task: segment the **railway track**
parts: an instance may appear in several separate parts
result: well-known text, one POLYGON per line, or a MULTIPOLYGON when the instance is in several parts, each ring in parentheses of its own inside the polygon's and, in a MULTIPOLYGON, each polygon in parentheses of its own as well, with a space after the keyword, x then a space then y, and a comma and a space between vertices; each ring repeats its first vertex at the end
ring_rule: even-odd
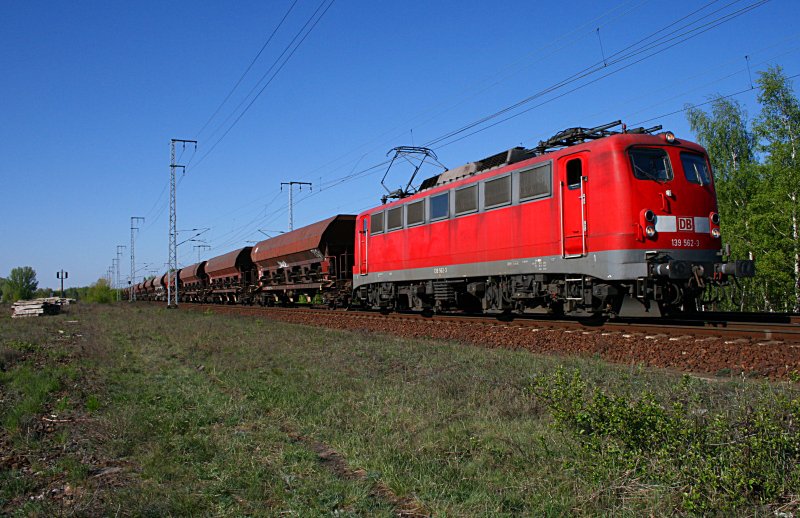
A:
POLYGON ((591 320, 560 319, 537 316, 521 316, 505 320, 493 316, 437 315, 429 317, 416 313, 396 313, 382 314, 372 311, 350 311, 313 308, 267 308, 251 306, 236 306, 216 304, 192 304, 188 306, 242 314, 291 314, 298 311, 305 311, 315 315, 355 316, 367 319, 410 321, 423 321, 467 323, 471 325, 511 327, 530 327, 540 329, 555 329, 579 331, 597 331, 653 335, 715 337, 724 340, 747 340, 764 344, 784 342, 800 344, 800 315, 745 313, 709 313, 708 318, 703 315, 669 319, 645 318, 597 321, 591 320))
POLYGON ((566 356, 590 356, 616 363, 648 366, 721 377, 750 376, 778 379, 795 378, 800 372, 800 323, 791 315, 763 317, 757 323, 735 318, 726 319, 715 313, 711 319, 700 319, 614 321, 594 322, 545 318, 518 318, 505 322, 494 317, 439 315, 429 318, 417 314, 368 312, 302 308, 270 308, 206 304, 182 304, 181 309, 251 316, 292 323, 350 331, 384 333, 402 337, 464 342, 490 348, 505 348, 566 356))

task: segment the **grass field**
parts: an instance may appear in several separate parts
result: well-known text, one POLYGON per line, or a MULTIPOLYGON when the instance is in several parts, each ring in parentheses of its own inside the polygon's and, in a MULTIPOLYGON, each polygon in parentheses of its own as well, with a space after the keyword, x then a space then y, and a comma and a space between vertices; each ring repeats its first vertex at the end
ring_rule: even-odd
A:
POLYGON ((530 353, 297 326, 251 318, 118 305, 72 307, 67 315, 35 319, 0 318, 0 512, 22 515, 66 514, 135 516, 196 515, 394 516, 398 515, 517 516, 691 514, 747 516, 797 512, 800 481, 800 395, 795 384, 739 379, 702 379, 630 366, 611 366, 593 358, 540 357, 530 353))

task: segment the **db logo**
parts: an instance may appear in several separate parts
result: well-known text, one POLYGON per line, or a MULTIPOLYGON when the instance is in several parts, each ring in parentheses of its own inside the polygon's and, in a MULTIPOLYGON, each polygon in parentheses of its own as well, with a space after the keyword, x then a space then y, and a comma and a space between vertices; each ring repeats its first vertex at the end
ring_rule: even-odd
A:
POLYGON ((678 231, 689 232, 694 232, 694 223, 693 218, 689 217, 677 217, 677 223, 678 231))

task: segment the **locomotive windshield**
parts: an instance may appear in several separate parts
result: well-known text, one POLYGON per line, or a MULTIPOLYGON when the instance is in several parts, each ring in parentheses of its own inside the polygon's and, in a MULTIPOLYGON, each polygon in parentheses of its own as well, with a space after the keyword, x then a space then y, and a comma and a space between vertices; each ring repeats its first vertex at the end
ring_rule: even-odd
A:
POLYGON ((665 182, 673 179, 673 174, 668 155, 663 149, 651 148, 634 148, 629 151, 634 174, 637 179, 652 180, 659 182, 665 182))
POLYGON ((682 164, 686 178, 689 182, 698 184, 702 186, 707 185, 711 183, 711 175, 704 157, 698 154, 682 152, 680 155, 682 164))

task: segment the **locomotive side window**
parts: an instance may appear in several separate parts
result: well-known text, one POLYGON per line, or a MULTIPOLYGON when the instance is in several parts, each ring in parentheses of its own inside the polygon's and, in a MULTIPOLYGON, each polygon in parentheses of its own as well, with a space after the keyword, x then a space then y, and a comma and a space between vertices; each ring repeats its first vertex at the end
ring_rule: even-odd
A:
POLYGON ((511 203, 511 176, 510 175, 487 181, 484 183, 484 206, 486 209, 505 205, 511 203))
POLYGON ((545 197, 551 195, 551 163, 547 163, 528 170, 519 172, 519 197, 521 201, 545 197))
POLYGON ((673 179, 673 174, 668 155, 663 149, 651 148, 634 148, 629 151, 634 174, 637 179, 652 180, 659 182, 665 182, 673 179))
POLYGON ((579 189, 581 185, 582 173, 582 163, 581 159, 574 159, 567 162, 566 166, 568 190, 572 190, 579 189))
POLYGON ((471 185, 473 186, 463 188, 455 191, 455 214, 460 215, 472 212, 476 212, 478 210, 477 185, 471 185))
POLYGON ((379 212, 371 215, 371 234, 375 234, 382 233, 384 229, 384 212, 379 212))
POLYGON ((698 154, 682 152, 680 155, 685 177, 689 182, 698 184, 702 186, 711 184, 711 175, 704 157, 698 154))
POLYGON ((430 217, 432 221, 435 220, 447 218, 449 215, 449 192, 446 192, 439 195, 431 196, 430 201, 430 217))
POLYGON ((399 229, 403 227, 403 206, 399 206, 388 210, 387 213, 387 230, 390 231, 399 229))
POLYGON ((408 226, 420 224, 424 222, 424 207, 425 199, 407 204, 407 213, 406 217, 408 226))

